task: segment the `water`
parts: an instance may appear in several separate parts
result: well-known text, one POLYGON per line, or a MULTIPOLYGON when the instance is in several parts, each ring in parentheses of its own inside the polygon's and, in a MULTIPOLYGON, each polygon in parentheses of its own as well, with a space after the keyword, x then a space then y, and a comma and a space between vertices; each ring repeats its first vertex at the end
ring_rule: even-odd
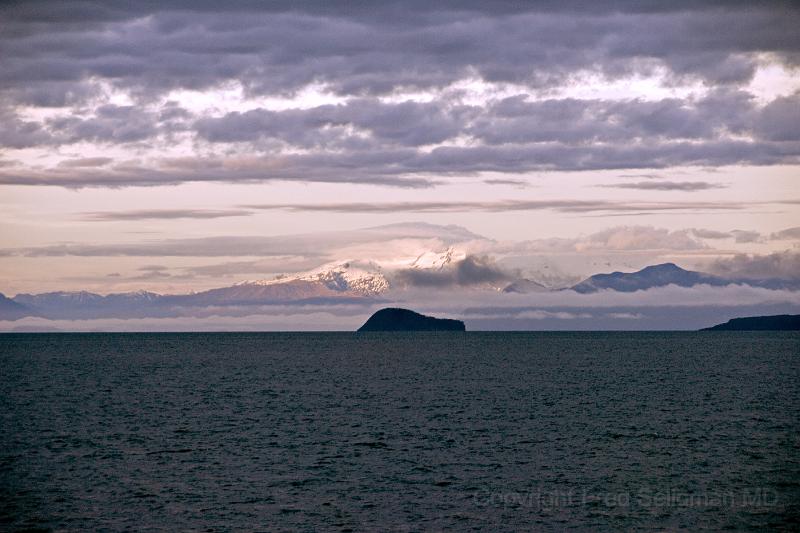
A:
POLYGON ((6 529, 105 530, 469 531, 641 529, 798 529, 800 522, 800 335, 793 333, 644 333, 204 334, 0 334, 0 453, 0 524, 6 529))

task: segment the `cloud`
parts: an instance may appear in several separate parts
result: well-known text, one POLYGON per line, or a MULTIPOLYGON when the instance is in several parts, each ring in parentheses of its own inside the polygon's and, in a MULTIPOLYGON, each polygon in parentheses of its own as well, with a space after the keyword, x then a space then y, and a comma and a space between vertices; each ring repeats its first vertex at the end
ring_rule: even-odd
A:
POLYGON ((678 230, 672 231, 662 228, 657 228, 649 226, 624 226, 611 228, 591 234, 575 241, 574 246, 575 250, 580 252, 592 250, 615 251, 650 250, 697 250, 705 248, 704 244, 692 238, 687 230, 678 230))
MULTIPOLYGON (((619 127, 619 120, 609 116, 605 122, 587 124, 583 133, 568 132, 570 120, 558 119, 548 134, 542 127, 539 115, 514 115, 513 119, 496 118, 494 109, 474 109, 442 102, 384 104, 375 102, 283 111, 256 110, 197 120, 195 147, 210 145, 200 154, 161 158, 160 146, 174 144, 172 127, 154 123, 156 114, 134 110, 129 106, 104 106, 93 119, 69 116, 49 120, 46 125, 14 119, 0 133, 0 143, 5 137, 12 147, 48 146, 85 142, 149 150, 150 157, 95 170, 64 165, 42 168, 20 168, 0 172, 0 183, 73 187, 171 184, 191 181, 256 182, 280 180, 336 183, 340 182, 425 188, 437 183, 435 176, 456 178, 490 172, 513 175, 536 171, 575 171, 745 164, 756 165, 792 164, 800 160, 800 141, 742 140, 743 128, 729 123, 731 136, 718 133, 726 128, 713 128, 701 141, 683 132, 651 132, 619 127), (495 138, 501 131, 515 131, 512 137, 495 138), (465 138, 471 141, 467 146, 456 141, 465 138)), ((706 182, 641 182, 611 186, 655 190, 703 190, 723 186, 706 182)), ((580 101, 585 116, 595 117, 592 106, 580 101)), ((561 110, 547 111, 557 115, 561 110)))
POLYGON ((113 162, 113 158, 103 157, 94 157, 90 158, 81 158, 65 160, 61 161, 58 166, 69 168, 76 168, 99 167, 108 165, 113 162))
POLYGON ((698 100, 670 98, 657 101, 572 99, 529 100, 529 94, 513 96, 483 106, 460 104, 457 99, 441 98, 425 102, 408 101, 387 103, 374 98, 356 98, 342 104, 276 111, 261 108, 214 117, 200 118, 194 126, 200 138, 213 143, 253 142, 270 139, 305 148, 325 148, 371 149, 380 146, 415 147, 443 143, 465 135, 488 146, 555 142, 565 144, 639 142, 647 140, 656 145, 662 140, 716 140, 725 138, 721 131, 739 134, 752 126, 746 117, 756 112, 751 94, 739 91, 719 90, 698 100))
POLYGON ((752 77, 756 53, 770 52, 780 61, 793 62, 799 44, 795 29, 799 11, 789 4, 768 2, 764 4, 733 3, 720 7, 682 2, 667 7, 631 2, 584 2, 484 5, 473 2, 459 3, 389 2, 341 11, 316 2, 227 5, 223 10, 208 3, 174 2, 160 10, 149 3, 131 7, 68 1, 64 2, 34 2, 3 11, 6 66, 3 81, 31 99, 22 89, 32 82, 52 84, 62 93, 71 90, 77 97, 86 78, 109 79, 122 88, 157 94, 173 87, 202 89, 217 85, 221 79, 241 79, 250 91, 263 94, 294 91, 315 80, 342 94, 385 94, 406 86, 420 89, 446 86, 471 71, 482 79, 554 87, 565 82, 573 71, 591 70, 616 79, 633 69, 665 67, 676 77, 698 78, 710 84, 738 84, 752 77), (719 32, 735 26, 737 32, 719 32), (77 53, 91 48, 93 54, 77 53))
POLYGON ((618 226, 572 238, 545 238, 523 241, 494 241, 455 225, 438 225, 416 222, 395 224, 353 230, 270 236, 230 236, 175 239, 150 239, 139 242, 96 244, 92 243, 70 243, 42 246, 0 249, 0 257, 160 257, 238 258, 221 262, 174 267, 187 276, 224 276, 271 277, 277 273, 304 271, 332 261, 372 260, 390 270, 406 267, 421 253, 456 247, 459 252, 470 256, 469 261, 459 265, 460 269, 437 274, 411 272, 398 278, 402 283, 436 285, 491 284, 526 276, 554 287, 576 283, 578 277, 597 273, 598 269, 643 267, 655 261, 663 262, 668 253, 715 253, 694 228, 673 230, 649 226, 618 226), (497 264, 484 258, 488 255, 496 258, 497 264))
POLYGON ((765 236, 759 232, 751 230, 742 230, 720 231, 698 228, 691 228, 691 233, 697 237, 705 239, 733 239, 737 244, 756 243, 764 242, 767 240, 779 240, 791 238, 793 228, 788 229, 783 232, 774 233, 769 236, 765 236))
POLYGON ((95 212, 83 213, 83 220, 98 221, 126 221, 147 220, 190 219, 212 219, 228 217, 234 217, 249 216, 253 214, 252 212, 243 210, 222 210, 200 209, 160 209, 156 210, 139 210, 123 211, 95 212))
POLYGON ((765 106, 758 118, 755 128, 760 137, 773 141, 795 141, 800 140, 800 91, 790 96, 777 98, 765 106))
MULTIPOLYGON (((196 181, 257 182, 280 180, 430 188, 444 178, 471 178, 490 172, 507 174, 507 186, 527 172, 700 166, 796 164, 800 159, 798 93, 761 102, 745 89, 759 66, 800 65, 800 10, 792 3, 640 3, 631 1, 499 3, 392 1, 340 9, 318 2, 279 2, 214 5, 207 2, 172 2, 168 5, 36 0, 1 8, 3 68, 0 74, 0 148, 55 153, 52 148, 115 150, 115 161, 89 163, 87 157, 19 167, 0 171, 0 184, 114 187, 171 184, 196 181), (663 86, 704 87, 661 99, 572 98, 559 94, 582 83, 623 82, 639 78, 654 79, 663 86), (325 103, 316 105, 297 97, 312 88, 325 103), (466 87, 481 87, 481 98, 470 98, 466 87), (273 104, 282 98, 296 107, 273 104)), ((693 191, 719 187, 706 181, 623 184, 641 190, 693 191)))
POLYGON ((507 179, 487 179, 482 182, 489 185, 507 185, 514 186, 520 188, 526 188, 530 186, 530 182, 525 180, 507 179))
POLYGON ((606 315, 611 318, 637 320, 641 319, 645 316, 641 313, 619 312, 609 313, 606 315))
POLYGON ((771 234, 770 238, 774 240, 781 240, 800 239, 800 226, 796 227, 788 228, 787 229, 777 232, 771 234))
POLYGON ((671 191, 677 191, 690 192, 722 188, 726 187, 726 185, 702 181, 690 182, 658 181, 645 181, 647 182, 619 183, 604 185, 602 187, 629 189, 648 190, 671 191))
MULTIPOLYGON (((339 254, 358 251, 371 253, 386 249, 389 243, 409 244, 416 251, 421 246, 445 247, 457 242, 485 239, 459 226, 452 225, 442 226, 417 222, 386 225, 348 231, 337 231, 275 236, 227 236, 175 239, 151 240, 135 243, 114 243, 108 244, 74 243, 22 248, 0 249, 0 256, 49 257, 76 256, 76 257, 219 257, 315 258, 320 264, 331 254, 339 254)), ((342 257, 331 257, 328 259, 342 259, 342 257)))
POLYGON ((139 275, 129 278, 130 280, 143 281, 148 281, 164 279, 170 279, 174 277, 171 273, 165 271, 159 270, 148 270, 139 275))
POLYGON ((397 298, 401 302, 417 302, 422 306, 444 309, 460 309, 462 313, 485 313, 492 308, 496 314, 509 314, 522 311, 555 310, 618 312, 618 308, 632 309, 663 308, 685 308, 710 306, 735 308, 741 306, 767 304, 791 304, 800 307, 800 291, 774 290, 743 285, 731 285, 720 287, 702 285, 691 287, 680 287, 670 285, 629 293, 607 290, 585 295, 561 290, 525 294, 505 293, 501 291, 478 291, 472 290, 454 291, 450 288, 420 287, 397 298))
POLYGON ((51 143, 51 136, 40 123, 21 119, 15 111, 0 109, 0 147, 15 149, 19 149, 42 145, 46 145, 51 143))
POLYGON ((498 267, 490 258, 468 255, 463 259, 446 268, 438 269, 416 269, 412 268, 400 270, 394 273, 393 278, 403 285, 415 287, 465 287, 477 285, 491 285, 511 281, 514 276, 498 267))
POLYGON ((192 275, 215 278, 245 275, 255 275, 260 278, 267 277, 276 273, 285 273, 306 271, 319 266, 319 258, 309 257, 289 257, 279 256, 269 260, 249 261, 238 261, 183 267, 182 270, 192 275))
POLYGON ((449 245, 458 242, 477 240, 487 240, 486 238, 456 224, 442 225, 416 221, 418 222, 403 222, 365 228, 361 231, 376 238, 387 239, 428 239, 433 238, 440 239, 449 245))
POLYGON ((250 307, 246 309, 217 309, 195 310, 195 315, 188 311, 183 315, 160 317, 126 318, 63 319, 51 320, 35 317, 27 317, 14 321, 0 320, 0 331, 112 331, 130 332, 137 331, 163 331, 167 332, 184 331, 295 331, 306 328, 312 331, 345 330, 353 331, 365 321, 370 312, 362 306, 344 305, 336 306, 313 306, 306 308, 299 306, 273 306, 266 308, 250 307))
MULTIPOLYGON (((350 127, 359 132, 366 132, 375 141, 403 146, 418 146, 440 143, 458 135, 463 127, 463 119, 469 115, 471 110, 464 106, 445 105, 441 102, 406 102, 387 104, 374 99, 356 99, 340 105, 327 105, 305 110, 272 111, 261 109, 250 110, 244 113, 234 112, 219 118, 205 118, 198 121, 195 126, 200 137, 211 142, 238 142, 272 138, 281 140, 294 145, 308 147, 333 145, 346 147, 351 140, 350 127)), ((373 147, 373 142, 362 143, 366 147, 373 147)))
POLYGON ((490 253, 503 258, 501 263, 528 272, 526 276, 538 281, 546 281, 548 285, 558 287, 568 286, 577 282, 576 275, 582 278, 599 272, 617 269, 633 270, 658 262, 664 262, 669 254, 680 253, 702 254, 713 251, 707 244, 695 237, 692 231, 687 229, 672 230, 648 226, 615 226, 596 232, 569 238, 544 238, 515 242, 500 242, 484 248, 482 253, 490 253))
POLYGON ((90 257, 210 257, 241 256, 277 256, 313 254, 313 242, 319 242, 320 238, 297 239, 294 243, 289 237, 263 237, 224 236, 181 239, 169 239, 127 244, 66 244, 3 250, 4 256, 15 255, 29 257, 54 257, 67 256, 90 257))
POLYGON ((486 111, 475 118, 468 130, 473 136, 490 144, 545 142, 576 143, 600 143, 639 142, 644 139, 653 140, 710 140, 725 137, 720 133, 739 133, 751 126, 748 117, 756 113, 752 95, 746 92, 727 89, 718 89, 701 98, 693 99, 666 98, 654 101, 646 101, 637 99, 613 100, 564 98, 560 99, 533 100, 526 94, 509 97, 490 105, 486 111))
MULTIPOLYGON (((501 316, 504 318, 516 320, 522 319, 537 320, 544 320, 548 319, 563 320, 588 319, 593 318, 592 314, 584 312, 556 311, 550 311, 520 308, 521 309, 506 310, 501 316)), ((470 319, 481 318, 498 319, 498 314, 490 311, 483 315, 480 314, 481 310, 475 309, 469 309, 465 313, 470 319)))
MULTIPOLYGON (((799 312, 798 303, 762 302, 737 306, 722 305, 645 307, 633 306, 616 306, 601 308, 550 307, 540 308, 533 306, 514 308, 476 307, 465 310, 428 303, 422 304, 418 308, 421 312, 438 316, 448 316, 465 320, 468 330, 565 330, 632 329, 638 330, 679 329, 696 329, 721 323, 740 315, 767 315, 799 312)), ((336 306, 273 306, 269 308, 214 310, 183 316, 136 318, 115 318, 72 320, 52 320, 36 317, 27 317, 14 321, 0 320, 0 331, 283 331, 307 328, 317 331, 326 330, 353 331, 367 319, 377 306, 340 305, 336 306)))
POLYGON ((153 265, 144 265, 138 268, 139 271, 164 271, 169 270, 169 268, 163 265, 151 264, 153 265))
POLYGON ((137 106, 120 106, 108 104, 98 107, 95 111, 95 115, 89 118, 83 118, 76 116, 70 116, 51 119, 46 122, 47 128, 53 135, 52 139, 59 144, 70 144, 85 141, 93 141, 103 144, 108 143, 123 144, 146 140, 156 135, 158 128, 155 117, 148 112, 137 106))
POLYGON ((309 203, 261 204, 246 204, 239 207, 246 209, 354 213, 416 212, 427 213, 485 211, 490 212, 549 210, 570 213, 626 213, 648 211, 668 212, 673 211, 725 211, 743 209, 749 204, 702 202, 617 202, 605 200, 499 200, 497 201, 435 201, 375 202, 309 203))
POLYGON ((750 243, 761 242, 763 239, 760 233, 756 231, 738 230, 734 230, 730 232, 730 233, 736 243, 750 243))
POLYGON ((738 254, 732 257, 719 259, 711 263, 708 268, 709 272, 731 278, 758 279, 765 279, 774 278, 788 280, 800 280, 800 252, 790 251, 784 251, 763 255, 738 254))
POLYGON ((731 237, 730 232, 718 231, 700 228, 691 228, 691 233, 700 238, 709 239, 726 239, 731 237))
POLYGON ((108 168, 72 168, 68 167, 0 169, 0 184, 11 185, 49 185, 70 188, 147 186, 170 185, 188 182, 213 182, 250 183, 274 181, 286 181, 332 183, 355 183, 410 188, 429 188, 438 182, 434 179, 412 176, 402 173, 376 172, 374 165, 391 164, 391 159, 409 157, 410 153, 378 151, 369 155, 344 153, 336 154, 319 153, 286 155, 209 157, 189 156, 177 158, 161 158, 148 163, 139 160, 123 161, 108 168))

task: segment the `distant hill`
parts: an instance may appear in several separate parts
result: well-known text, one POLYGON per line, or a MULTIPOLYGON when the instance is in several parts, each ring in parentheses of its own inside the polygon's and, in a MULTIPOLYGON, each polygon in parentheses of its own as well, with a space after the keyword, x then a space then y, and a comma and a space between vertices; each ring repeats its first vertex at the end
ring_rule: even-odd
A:
POLYGON ((664 263, 645 267, 638 271, 630 273, 618 272, 596 274, 573 286, 571 290, 584 294, 596 292, 602 290, 612 290, 620 292, 632 292, 670 285, 675 285, 681 287, 692 287, 698 285, 720 286, 735 285, 744 285, 774 290, 800 290, 800 284, 797 280, 765 279, 725 278, 695 271, 686 270, 672 263, 664 263))
POLYGON ((772 316, 760 316, 736 318, 732 319, 725 323, 702 329, 701 331, 800 331, 800 315, 774 315, 772 316))
POLYGON ((377 297, 388 289, 388 283, 376 265, 361 265, 345 262, 340 264, 329 264, 307 273, 268 280, 256 280, 244 281, 231 286, 212 289, 196 293, 164 295, 143 291, 102 295, 85 291, 67 292, 60 291, 37 294, 19 294, 12 299, 0 297, 0 318, 15 319, 30 315, 42 316, 50 319, 99 318, 115 317, 122 318, 149 316, 169 316, 176 309, 229 306, 267 305, 282 303, 316 303, 358 301, 377 297))
POLYGON ((23 305, 9 298, 2 294, 0 294, 0 319, 5 320, 14 320, 31 314, 30 309, 23 305))
POLYGON ((701 284, 715 286, 730 285, 732 281, 703 273, 686 270, 672 263, 666 263, 647 267, 636 272, 631 273, 615 272, 607 274, 596 274, 575 285, 571 289, 577 292, 585 294, 608 289, 623 292, 631 292, 669 285, 674 285, 682 287, 690 287, 701 284))
POLYGON ((465 331, 465 326, 462 321, 451 319, 440 319, 420 314, 410 310, 399 308, 384 308, 373 314, 362 327, 358 329, 359 332, 382 331, 465 331))
POLYGON ((520 279, 511 283, 504 288, 502 292, 507 293, 514 293, 525 294, 535 292, 546 292, 550 290, 548 287, 543 284, 533 280, 527 279, 520 279))
POLYGON ((157 305, 163 297, 157 294, 144 291, 110 294, 105 296, 85 291, 79 291, 71 292, 60 291, 36 294, 21 293, 12 298, 16 304, 21 304, 26 311, 25 315, 40 316, 51 319, 63 318, 68 319, 78 319, 102 317, 129 317, 150 309, 157 305))

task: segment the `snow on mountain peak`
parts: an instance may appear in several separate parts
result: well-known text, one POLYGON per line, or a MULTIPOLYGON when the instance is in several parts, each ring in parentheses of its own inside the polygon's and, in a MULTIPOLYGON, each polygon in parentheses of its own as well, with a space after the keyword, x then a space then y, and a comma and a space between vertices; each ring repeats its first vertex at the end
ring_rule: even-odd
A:
POLYGON ((239 282, 235 285, 272 285, 297 281, 318 282, 330 289, 339 292, 352 292, 366 296, 373 296, 383 293, 389 288, 389 284, 378 265, 372 262, 344 261, 338 261, 323 265, 310 271, 293 275, 283 275, 270 280, 251 280, 239 282))
POLYGON ((453 247, 448 247, 445 251, 441 252, 428 251, 421 254, 411 263, 410 267, 417 269, 430 269, 441 270, 455 261, 463 260, 466 256, 465 252, 458 251, 453 247))
POLYGON ((341 291, 351 291, 370 296, 379 294, 389 289, 389 284, 378 265, 372 262, 362 263, 351 261, 340 263, 335 263, 324 265, 299 278, 310 281, 319 281, 332 290, 341 291))
MULTIPOLYGON (((347 261, 335 261, 306 272, 279 276, 273 279, 251 280, 239 282, 235 286, 248 285, 267 286, 295 282, 314 282, 319 283, 331 290, 339 292, 350 292, 366 296, 373 296, 381 294, 389 289, 390 285, 384 274, 382 266, 373 261, 363 261, 349 260, 347 261)), ((409 258, 404 258, 396 266, 403 268, 442 270, 466 258, 466 253, 451 246, 443 251, 423 251, 409 262, 409 258)))

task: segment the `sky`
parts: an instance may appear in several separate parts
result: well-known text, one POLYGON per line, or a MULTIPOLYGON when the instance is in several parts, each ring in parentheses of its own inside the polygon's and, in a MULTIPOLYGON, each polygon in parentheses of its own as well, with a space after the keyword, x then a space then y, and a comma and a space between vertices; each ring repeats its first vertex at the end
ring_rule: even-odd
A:
POLYGON ((634 269, 664 261, 718 274, 797 279, 800 268, 800 7, 791 2, 576 1, 500 2, 108 2, 33 0, 0 5, 0 292, 6 295, 60 291, 185 293, 313 269, 330 261, 363 260, 398 267, 424 252, 441 252, 451 246, 552 287, 564 287, 593 273, 634 269))

